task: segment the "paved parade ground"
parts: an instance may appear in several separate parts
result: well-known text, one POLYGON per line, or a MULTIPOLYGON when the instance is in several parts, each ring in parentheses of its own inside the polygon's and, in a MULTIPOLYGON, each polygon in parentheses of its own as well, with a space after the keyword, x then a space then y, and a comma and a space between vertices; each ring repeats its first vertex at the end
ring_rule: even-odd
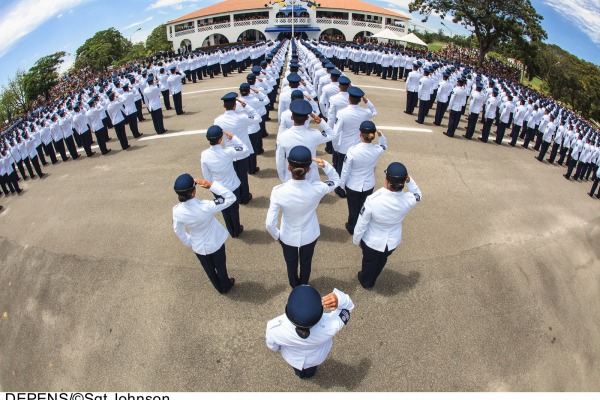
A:
MULTIPOLYGON (((532 150, 511 147, 461 138, 466 124, 464 117, 454 139, 442 135, 448 119, 439 127, 432 124, 434 110, 423 126, 415 122, 416 117, 404 114, 406 95, 403 83, 350 74, 351 81, 363 89, 380 114, 373 120, 387 137, 389 150, 378 161, 376 190, 383 184, 383 170, 392 161, 404 162, 424 197, 403 224, 403 239, 373 289, 362 289, 356 278, 362 254, 343 227, 347 217, 346 201, 330 193, 317 209, 322 232, 314 255, 311 282, 324 296, 335 287, 349 294, 356 305, 349 324, 335 339, 332 351, 313 380, 299 380, 279 353, 270 352, 264 341, 266 321, 282 313, 290 290, 281 248, 264 229, 271 188, 280 183, 275 169, 276 111, 271 113, 264 154, 257 158, 261 171, 249 177, 253 201, 239 207, 244 234, 226 241, 228 271, 237 283, 227 296, 215 292, 192 251, 181 244, 172 229, 172 208, 177 202, 172 183, 184 171, 201 178, 199 155, 209 144, 202 133, 224 109, 220 97, 228 91, 235 91, 246 75, 235 74, 184 86, 183 115, 165 112, 166 135, 155 136, 149 114, 141 125, 142 139, 130 139, 131 149, 122 152, 115 138, 109 143, 112 153, 47 166, 47 179, 22 182, 23 195, 0 199, 5 208, 0 214, 0 389, 8 391, 423 391, 600 391, 600 201, 586 196, 592 183, 567 181, 562 176, 566 168, 536 161, 532 150)), ((198 188, 199 198, 213 198, 210 192, 198 188)))

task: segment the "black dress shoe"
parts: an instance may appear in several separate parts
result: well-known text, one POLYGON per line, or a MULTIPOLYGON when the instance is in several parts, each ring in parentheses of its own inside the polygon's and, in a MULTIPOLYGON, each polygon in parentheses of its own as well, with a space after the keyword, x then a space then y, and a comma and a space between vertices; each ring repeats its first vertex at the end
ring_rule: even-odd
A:
POLYGON ((145 133, 141 133, 136 137, 138 138, 142 137, 144 134, 145 133))
POLYGON ((405 114, 411 115, 414 114, 407 111, 404 111, 405 114))
POLYGON ((570 180, 570 179, 567 175, 567 174, 562 175, 568 180, 570 180))
POLYGON ((237 237, 235 238, 239 237, 244 230, 244 226, 242 225, 240 225, 240 228, 238 234, 233 237, 237 237))
POLYGON ((101 154, 104 155, 105 155, 111 152, 113 150, 111 149, 107 149, 107 151, 101 154))
POLYGON ((444 132, 443 133, 443 134, 449 137, 453 137, 453 135, 448 134, 450 133, 444 132))
POLYGON ((349 224, 347 223, 345 223, 345 227, 349 234, 352 235, 353 235, 353 230, 351 229, 349 224))
POLYGON ((593 194, 594 193, 588 193, 588 196, 593 197, 594 197, 593 194))
POLYGON ((235 278, 230 278, 231 285, 228 289, 223 291, 222 293, 224 294, 228 293, 235 284, 235 278))
POLYGON ((478 141, 479 140, 484 143, 487 143, 487 140, 485 140, 481 137, 478 137, 478 141))
POLYGON ((44 174, 39 175, 39 178, 42 179, 46 177, 48 175, 46 174, 42 173, 44 174))
POLYGON ((465 134, 464 134, 461 136, 468 140, 471 140, 471 137, 469 137, 465 134))
POLYGON ((130 148, 132 146, 130 145, 127 146, 122 149, 125 150, 126 150, 130 148))
POLYGON ((81 157, 80 155, 76 155, 78 156, 74 156, 73 159, 74 160, 75 160, 81 157))

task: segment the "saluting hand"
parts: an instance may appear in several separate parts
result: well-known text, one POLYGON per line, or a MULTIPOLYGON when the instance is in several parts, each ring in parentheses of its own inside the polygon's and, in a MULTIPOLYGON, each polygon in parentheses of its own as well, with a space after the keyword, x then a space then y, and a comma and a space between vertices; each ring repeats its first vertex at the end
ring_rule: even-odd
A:
POLYGON ((326 165, 324 160, 317 158, 312 158, 312 159, 320 168, 324 168, 325 166, 326 165))
POLYGON ((198 185, 199 185, 203 188, 208 189, 212 186, 212 182, 208 181, 198 178, 197 178, 193 181, 198 185))
POLYGON ((364 96, 363 95, 362 99, 365 104, 367 104, 369 100, 364 96))
POLYGON ((260 92, 256 89, 252 88, 251 89, 254 93, 258 93, 260 92))
POLYGON ((243 101, 238 99, 237 101, 243 106, 241 107, 246 107, 246 103, 243 101))
POLYGON ((320 124, 322 119, 316 114, 314 112, 310 114, 311 117, 315 123, 320 124))
POLYGON ((232 140, 233 136, 232 134, 224 130, 223 129, 223 134, 230 140, 232 140))
POLYGON ((335 311, 337 309, 338 305, 338 299, 336 294, 334 293, 330 293, 322 298, 322 306, 327 309, 331 311, 335 311))
POLYGON ((379 138, 380 137, 382 136, 382 132, 379 130, 377 130, 377 134, 379 138))

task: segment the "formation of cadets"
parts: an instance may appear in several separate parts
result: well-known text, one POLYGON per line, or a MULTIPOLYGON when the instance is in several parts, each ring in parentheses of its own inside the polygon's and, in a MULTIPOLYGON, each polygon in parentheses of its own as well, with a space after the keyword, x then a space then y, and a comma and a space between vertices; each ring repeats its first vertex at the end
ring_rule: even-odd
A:
POLYGON ((352 85, 348 77, 312 43, 294 40, 270 45, 265 55, 240 84, 238 92, 230 92, 221 97, 224 111, 207 130, 206 137, 209 147, 201 152, 200 162, 203 179, 182 173, 175 181, 174 188, 180 202, 173 209, 173 228, 182 243, 193 250, 215 289, 222 294, 229 293, 236 281, 227 273, 225 243, 228 236, 236 238, 245 232, 240 220, 240 204, 248 204, 253 198, 247 175, 259 172, 257 156, 263 153, 262 138, 267 135, 265 124, 278 96, 278 126, 275 166, 281 183, 272 189, 265 224, 267 231, 281 246, 291 292, 284 314, 270 321, 267 328, 267 346, 273 350, 279 351, 300 378, 310 378, 329 352, 332 337, 348 323, 354 305, 348 295, 336 289, 323 298, 309 284, 313 257, 320 234, 320 228, 316 210, 322 198, 332 192, 347 200, 348 216, 346 229, 363 253, 362 267, 357 277, 363 288, 373 287, 388 258, 400 243, 403 219, 421 199, 421 192, 405 166, 398 162, 391 163, 385 170, 385 186, 375 192, 375 169, 378 159, 387 149, 387 140, 371 120, 378 112, 360 88, 352 85), (215 200, 200 200, 195 197, 197 186, 212 191, 215 200), (332 163, 316 157, 317 148, 322 145, 332 157, 332 163), (221 212, 226 226, 220 226, 214 215, 221 212), (326 179, 322 182, 318 170, 323 169, 326 179), (333 312, 324 315, 324 307, 333 312))
POLYGON ((16 121, 1 133, 0 144, 0 195, 8 196, 24 192, 18 182, 47 177, 43 170, 49 165, 81 158, 80 151, 90 158, 98 154, 91 149, 95 143, 103 156, 113 151, 107 145, 112 139, 110 133, 113 129, 122 150, 130 149, 128 136, 136 139, 145 134, 138 131, 138 123, 145 120, 144 106, 150 115, 156 135, 168 132, 163 123, 163 109, 170 110, 174 108, 177 115, 185 114, 182 102, 182 84, 193 83, 222 74, 226 76, 232 71, 244 72, 250 65, 256 65, 268 46, 264 43, 247 46, 240 45, 176 56, 159 56, 145 64, 132 64, 120 69, 109 77, 97 78, 70 92, 64 92, 57 98, 16 121))
POLYGON ((343 71, 406 80, 407 103, 404 113, 416 115, 419 125, 431 118, 440 127, 448 110, 447 136, 453 137, 467 108, 465 139, 472 138, 480 122, 483 142, 489 141, 492 126, 496 126, 495 143, 500 144, 506 134, 513 148, 521 138, 526 149, 532 144, 542 162, 549 151, 549 163, 567 164, 566 179, 595 179, 590 195, 594 194, 600 180, 600 135, 588 123, 552 101, 515 84, 445 60, 426 58, 387 48, 364 48, 354 45, 286 40, 195 53, 175 58, 163 58, 121 70, 108 79, 100 79, 33 113, 3 133, 0 176, 4 194, 20 193, 18 170, 23 179, 45 176, 41 167, 50 163, 80 158, 77 147, 82 147, 89 158, 95 155, 91 147, 95 140, 103 156, 112 150, 107 147, 112 128, 123 150, 129 149, 127 126, 134 138, 142 137, 136 122, 144 120, 143 103, 151 116, 156 134, 164 134, 162 106, 183 115, 182 84, 234 73, 243 74, 250 68, 238 90, 221 96, 223 111, 206 131, 207 148, 202 151, 200 162, 203 179, 182 173, 173 184, 180 203, 173 208, 173 229, 183 244, 192 249, 217 292, 227 294, 236 283, 227 273, 225 245, 228 235, 235 239, 244 233, 239 208, 254 199, 247 176, 258 173, 264 138, 268 135, 265 124, 277 101, 278 126, 275 165, 281 183, 272 189, 264 227, 281 246, 291 292, 285 313, 267 323, 266 341, 269 348, 280 352, 300 378, 311 378, 330 350, 333 336, 348 323, 354 305, 348 295, 337 289, 323 297, 309 285, 313 257, 320 234, 316 210, 322 198, 332 192, 347 202, 348 218, 344 226, 362 252, 362 266, 356 277, 363 288, 373 288, 389 257, 402 241, 402 220, 421 199, 421 191, 403 163, 392 162, 384 169, 384 186, 375 191, 375 168, 379 158, 387 149, 386 137, 372 121, 378 110, 343 71), (215 200, 198 200, 196 187, 211 190, 215 200), (315 156, 320 145, 331 155, 331 162, 315 156), (215 219, 215 213, 223 213, 225 228, 215 219), (318 170, 322 169, 327 178, 322 182, 318 170))

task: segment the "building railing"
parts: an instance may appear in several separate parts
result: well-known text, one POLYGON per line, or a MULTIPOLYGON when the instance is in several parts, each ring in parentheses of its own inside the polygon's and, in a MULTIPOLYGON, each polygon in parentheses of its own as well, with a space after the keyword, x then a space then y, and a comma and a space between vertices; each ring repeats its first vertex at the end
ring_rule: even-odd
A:
POLYGON ((222 29, 231 27, 231 23, 229 22, 225 23, 223 23, 214 25, 214 29, 216 30, 218 29, 222 29))
POLYGON ((207 25, 203 26, 199 26, 197 29, 198 32, 209 31, 209 30, 213 30, 213 25, 207 25))
POLYGON ((400 27, 393 25, 387 25, 384 27, 392 31, 398 32, 405 33, 405 30, 406 31, 404 27, 400 27))
POLYGON ((310 24, 310 18, 305 18, 297 17, 293 18, 292 17, 288 18, 275 18, 275 24, 278 25, 290 25, 292 24, 292 20, 294 20, 294 24, 302 25, 306 25, 310 24))
POLYGON ((248 26, 265 25, 269 23, 269 19, 264 19, 260 20, 251 20, 235 21, 233 26, 236 27, 244 26, 248 26))
POLYGON ((191 34, 195 32, 195 29, 188 29, 186 30, 180 31, 175 33, 175 37, 177 37, 186 35, 191 34))
POLYGON ((366 23, 366 26, 370 28, 378 29, 382 29, 382 23, 366 23))

